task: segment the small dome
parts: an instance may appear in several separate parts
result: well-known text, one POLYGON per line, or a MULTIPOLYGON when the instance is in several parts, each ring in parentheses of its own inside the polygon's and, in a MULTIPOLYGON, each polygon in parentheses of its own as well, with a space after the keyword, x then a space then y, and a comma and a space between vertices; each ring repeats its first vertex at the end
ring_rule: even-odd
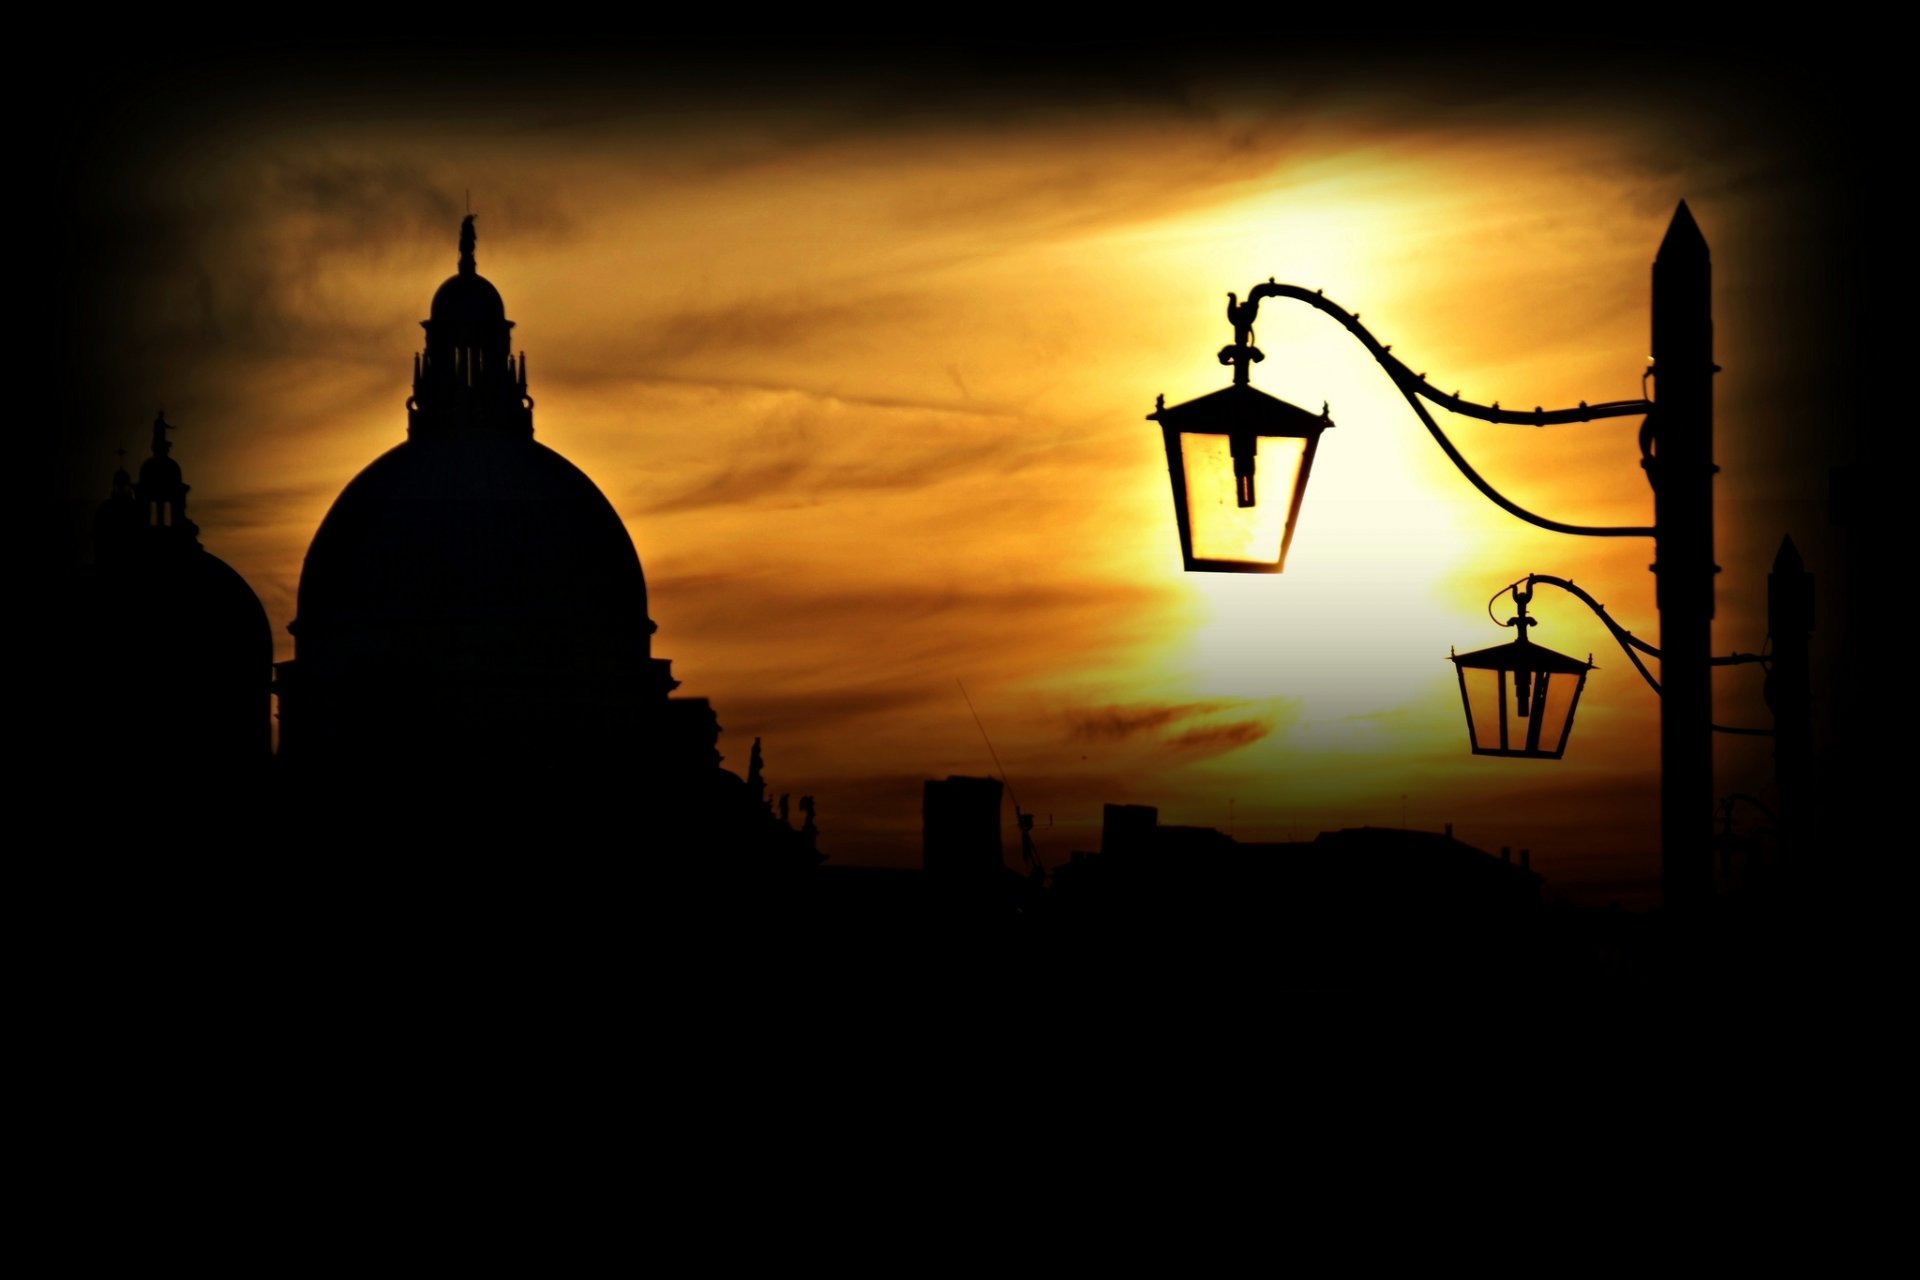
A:
POLYGON ((88 567, 77 581, 77 595, 60 628, 60 660, 85 677, 74 684, 76 732, 89 739, 84 745, 106 776, 119 776, 138 764, 181 782, 228 777, 227 767, 266 761, 270 754, 272 638, 268 617, 257 595, 235 569, 199 547, 151 541, 133 553, 88 567))
POLYGON ((505 321, 504 302, 497 288, 484 277, 477 274, 461 273, 448 278, 439 288, 432 299, 429 321, 443 332, 465 332, 482 325, 497 326, 505 321))
POLYGON ((145 459, 141 464, 140 475, 142 485, 153 486, 167 486, 179 484, 182 479, 182 470, 179 463, 169 456, 162 454, 156 454, 145 459))

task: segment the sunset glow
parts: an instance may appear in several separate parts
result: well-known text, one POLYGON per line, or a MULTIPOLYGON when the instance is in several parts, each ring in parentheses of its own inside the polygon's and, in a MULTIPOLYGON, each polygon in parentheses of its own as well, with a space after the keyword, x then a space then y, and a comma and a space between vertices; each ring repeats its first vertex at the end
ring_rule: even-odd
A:
MULTIPOLYGON (((430 294, 454 268, 454 237, 470 191, 481 271, 500 288, 527 364, 536 436, 590 475, 624 518, 645 566, 656 647, 688 694, 713 699, 729 769, 762 737, 773 790, 818 796, 821 849, 838 862, 916 863, 922 780, 995 771, 963 685, 1050 860, 1097 846, 1102 802, 1159 804, 1164 818, 1272 840, 1346 825, 1444 825, 1479 847, 1527 846, 1554 890, 1634 900, 1657 866, 1657 702, 1583 606, 1542 592, 1535 640, 1596 664, 1561 762, 1473 757, 1450 654, 1504 642, 1487 597, 1531 571, 1575 579, 1639 634, 1658 635, 1649 542, 1566 538, 1515 522, 1458 476, 1363 347, 1323 314, 1278 300, 1260 310, 1253 386, 1330 416, 1283 574, 1184 574, 1159 429, 1145 414, 1225 386, 1226 294, 1269 279, 1324 289, 1442 389, 1517 407, 1636 398, 1647 362, 1649 264, 1677 200, 1688 198, 1713 246, 1719 337, 1719 650, 1758 648, 1765 634, 1765 571, 1786 523, 1816 565, 1828 531, 1781 491, 1774 441, 1792 434, 1778 356, 1791 336, 1754 299, 1799 191, 1764 150, 1682 146, 1663 112, 1538 115, 1521 102, 1460 100, 1426 111, 1365 83, 1344 91, 1197 90, 1189 101, 1052 102, 1028 115, 962 105, 891 119, 834 90, 665 107, 656 97, 558 89, 537 111, 458 99, 375 113, 342 94, 237 101, 176 134, 151 136, 117 176, 134 221, 163 229, 130 253, 117 364, 65 455, 77 546, 121 445, 136 446, 157 402, 173 421, 204 544, 246 576, 266 606, 285 659, 303 555, 329 505, 358 470, 404 438, 410 369, 430 294)), ((1488 480, 1529 509, 1591 524, 1645 524, 1652 509, 1631 419, 1535 430, 1438 417, 1488 480)), ((1764 790, 1770 758, 1758 740, 1719 740, 1717 771, 1729 789, 1764 790)), ((1757 671, 1716 675, 1716 716, 1730 723, 1766 723, 1757 671)), ((1259 457, 1263 517, 1282 519, 1287 465, 1270 440, 1259 457)))

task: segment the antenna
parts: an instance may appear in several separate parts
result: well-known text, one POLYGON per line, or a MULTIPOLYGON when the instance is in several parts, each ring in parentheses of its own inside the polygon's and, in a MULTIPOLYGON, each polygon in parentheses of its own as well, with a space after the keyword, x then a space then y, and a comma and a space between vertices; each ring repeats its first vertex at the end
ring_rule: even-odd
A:
POLYGON ((1009 797, 1014 803, 1017 813, 1020 809, 1013 788, 1000 761, 982 722, 961 680, 956 676, 956 682, 987 747, 1002 781, 1007 789, 1009 797))
MULTIPOLYGON (((1035 883, 1044 884, 1047 872, 1032 838, 1034 816, 1023 811, 1018 803, 1016 794, 980 717, 961 680, 956 676, 956 683, 980 732, 1015 810, 1017 828, 1020 832, 1022 857, 1031 869, 1031 877, 1035 883)), ((1050 814, 1049 827, 1053 824, 1050 814)))

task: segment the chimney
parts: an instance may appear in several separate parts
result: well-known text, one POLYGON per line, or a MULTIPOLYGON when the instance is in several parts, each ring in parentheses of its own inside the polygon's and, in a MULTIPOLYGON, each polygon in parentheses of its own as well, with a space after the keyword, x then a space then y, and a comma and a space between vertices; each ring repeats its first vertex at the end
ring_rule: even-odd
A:
POLYGON ((1530 870, 1530 850, 1526 848, 1522 848, 1520 852, 1520 867, 1524 871, 1530 870))
POLYGON ((1454 833, 1453 824, 1449 822, 1445 824, 1444 832, 1447 839, 1452 840, 1454 833))
POLYGON ((1502 846, 1500 851, 1501 861, 1506 864, 1511 862, 1511 850, 1510 846, 1502 846))

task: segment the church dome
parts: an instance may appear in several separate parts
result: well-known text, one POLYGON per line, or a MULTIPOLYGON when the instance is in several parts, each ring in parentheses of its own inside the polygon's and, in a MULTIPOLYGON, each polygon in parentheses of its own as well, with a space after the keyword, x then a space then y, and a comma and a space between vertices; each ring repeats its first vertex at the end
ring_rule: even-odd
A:
MULTIPOLYGON (((166 656, 177 669, 245 672, 240 685, 253 689, 257 699, 264 690, 272 659, 272 633, 265 609, 250 585, 226 561, 195 547, 176 554, 150 556, 132 566, 139 576, 125 575, 119 589, 130 611, 146 620, 145 641, 149 654, 166 656)), ((251 707, 253 729, 263 744, 268 727, 260 706, 251 707)))
MULTIPOLYGON (((263 767, 270 757, 270 687, 274 646, 268 617, 257 595, 236 570, 201 547, 183 506, 187 492, 177 462, 158 453, 141 468, 142 485, 135 487, 123 466, 95 518, 95 562, 76 577, 74 597, 63 611, 59 660, 69 665, 73 749, 107 776, 152 790, 163 783, 175 799, 191 803, 201 788, 229 784, 241 770, 263 767)), ((156 448, 164 448, 167 424, 159 418, 155 432, 156 448)))
POLYGON ((371 462, 338 496, 309 545, 298 588, 294 660, 279 667, 282 754, 320 768, 394 777, 423 768, 459 768, 467 776, 500 777, 500 770, 575 773, 590 763, 630 761, 656 733, 673 683, 665 661, 653 659, 646 584, 632 539, 606 496, 567 458, 535 441, 523 356, 514 356, 500 294, 475 268, 473 218, 462 225, 459 270, 434 296, 424 349, 415 357, 407 439, 371 462))
POLYGON ((643 657, 651 631, 643 573, 632 540, 615 510, 591 480, 564 457, 525 436, 488 434, 459 439, 414 438, 372 461, 339 495, 310 545, 298 590, 298 623, 303 643, 319 628, 336 623, 435 621, 441 624, 475 624, 516 619, 537 620, 562 635, 585 625, 609 645, 630 644, 643 657))

